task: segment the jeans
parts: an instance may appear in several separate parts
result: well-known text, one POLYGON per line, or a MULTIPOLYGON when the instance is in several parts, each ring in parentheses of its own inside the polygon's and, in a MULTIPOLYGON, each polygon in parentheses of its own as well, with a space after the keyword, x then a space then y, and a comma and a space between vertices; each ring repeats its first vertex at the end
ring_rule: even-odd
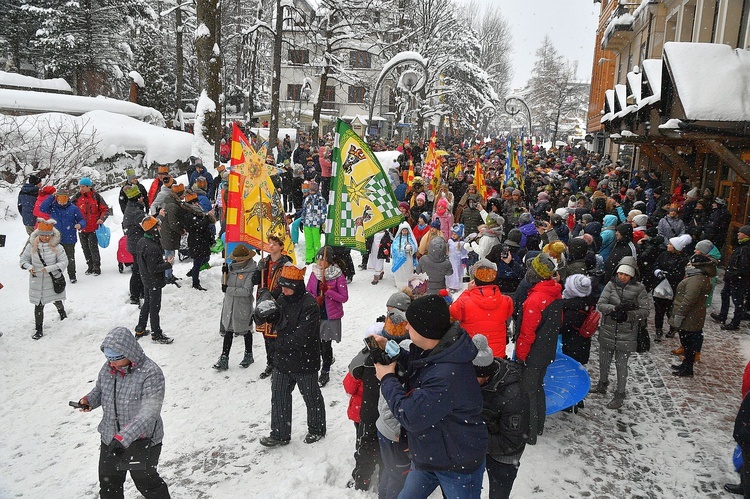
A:
POLYGON ((510 495, 518 470, 518 465, 501 463, 489 456, 486 458, 486 468, 489 480, 489 485, 490 489, 489 494, 489 499, 508 499, 510 495))
POLYGON ((145 331, 147 323, 150 317, 152 334, 159 335, 162 333, 160 326, 160 318, 159 316, 162 298, 162 288, 155 288, 144 285, 144 302, 140 310, 138 325, 136 327, 136 332, 140 332, 145 331))
POLYGON ((200 270, 203 265, 208 263, 211 255, 207 255, 203 257, 193 258, 193 265, 191 270, 191 274, 192 282, 193 286, 197 286, 200 285, 200 270))
MULTIPOLYGON (((167 282, 173 279, 173 270, 171 267, 165 270, 165 277, 167 281, 167 282)), ((165 261, 168 257, 175 257, 177 251, 173 250, 164 250, 165 261)))
POLYGON ((734 306, 734 314, 731 323, 734 326, 739 326, 744 315, 745 309, 746 286, 739 282, 727 281, 726 278, 721 293, 721 305, 720 316, 725 319, 728 317, 730 298, 734 306))
POLYGON ((97 237, 95 232, 79 232, 79 238, 87 265, 89 271, 100 271, 101 265, 99 249, 97 237))
MULTIPOLYGON (((119 459, 108 452, 106 444, 102 443, 100 451, 99 465, 98 469, 100 486, 100 499, 120 499, 124 498, 123 486, 128 472, 116 470, 119 459)), ((147 499, 169 499, 170 496, 167 485, 159 475, 156 469, 162 446, 158 444, 151 448, 149 461, 155 463, 149 469, 140 471, 131 470, 130 474, 139 492, 147 499)))
POLYGON ((75 279, 76 277, 75 249, 75 243, 70 244, 61 244, 64 250, 68 259, 68 263, 67 272, 70 279, 75 279))
POLYGON ((377 435, 380 448, 380 453, 382 464, 378 486, 378 499, 396 499, 402 490, 411 466, 410 460, 407 453, 407 447, 404 442, 395 442, 384 436, 378 430, 377 435))
POLYGON ((485 467, 484 461, 477 469, 469 473, 461 473, 453 471, 422 471, 412 468, 408 474, 403 488, 398 499, 426 499, 439 485, 447 499, 480 499, 482 484, 485 467))

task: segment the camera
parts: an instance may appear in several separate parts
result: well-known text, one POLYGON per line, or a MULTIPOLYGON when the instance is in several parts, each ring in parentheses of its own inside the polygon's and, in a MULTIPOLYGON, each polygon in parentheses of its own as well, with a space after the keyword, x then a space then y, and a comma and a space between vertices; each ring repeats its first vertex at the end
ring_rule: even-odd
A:
POLYGON ((508 257, 510 254, 510 247, 506 244, 502 244, 501 249, 501 258, 503 259, 508 258, 508 257))
POLYGON ((543 221, 539 220, 536 220, 532 223, 534 223, 534 226, 539 227, 545 227, 546 225, 547 224, 543 221))
POLYGON ((381 349, 373 336, 368 336, 363 340, 365 343, 370 353, 370 357, 374 363, 386 365, 390 364, 394 361, 386 353, 383 349, 381 349))

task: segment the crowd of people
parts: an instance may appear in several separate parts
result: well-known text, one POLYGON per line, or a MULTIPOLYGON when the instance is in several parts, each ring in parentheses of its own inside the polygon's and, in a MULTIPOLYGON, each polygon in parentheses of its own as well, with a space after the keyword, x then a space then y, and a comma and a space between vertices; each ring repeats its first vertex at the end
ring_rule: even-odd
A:
MULTIPOLYGON (((270 448, 288 444, 291 437, 292 392, 297 385, 307 408, 307 444, 318 442, 326 435, 326 409, 321 388, 329 384, 334 342, 341 342, 348 292, 356 270, 371 272, 373 285, 394 281, 396 288, 367 334, 372 341, 350 361, 344 387, 351 397, 348 414, 356 426, 355 465, 349 486, 367 491, 378 468, 378 496, 384 499, 426 497, 439 486, 446 497, 479 497, 484 473, 489 474, 490 498, 508 498, 526 445, 534 445, 544 432, 546 408, 543 380, 561 338, 562 352, 586 366, 594 340, 598 342, 599 372, 591 394, 612 396, 606 407, 619 410, 627 403, 628 359, 651 343, 679 336, 675 376, 694 377, 703 344, 703 330, 721 262, 724 270, 720 312, 710 316, 725 330, 737 330, 744 319, 750 279, 750 225, 740 227, 732 253, 722 260, 731 218, 724 200, 680 177, 668 189, 658 171, 628 171, 619 163, 578 148, 548 151, 529 144, 524 171, 505 179, 507 146, 504 141, 442 143, 440 174, 429 177, 422 144, 392 144, 401 152, 394 164, 385 166, 403 217, 403 223, 370 237, 359 269, 355 269, 350 250, 321 244, 331 172, 331 141, 323 139, 314 151, 305 138, 295 149, 284 140, 274 161, 283 172, 275 178, 292 221, 292 240, 304 232, 306 265, 295 266, 283 251, 285 240, 270 236, 268 254, 256 260, 256 249, 237 244, 222 272, 221 354, 213 369, 227 370, 234 336, 245 339, 241 368, 253 364, 253 332, 262 333, 267 365, 260 378, 271 378, 271 430, 259 443, 270 448), (609 390, 609 371, 614 358, 617 387, 609 390)), ((133 256, 129 295, 141 309, 135 331, 115 327, 101 346, 107 360, 94 390, 79 401, 85 411, 104 404, 100 477, 103 497, 120 497, 125 474, 113 469, 112 459, 130 447, 136 434, 150 436, 152 465, 146 473, 131 473, 146 497, 168 497, 167 487, 155 471, 160 448, 162 387, 129 401, 117 416, 117 400, 101 394, 119 381, 151 389, 162 372, 148 361, 135 340, 150 334, 154 342, 171 343, 158 323, 162 288, 179 282, 171 267, 186 235, 193 287, 201 291, 200 274, 220 233, 227 168, 219 163, 215 179, 195 157, 189 163, 188 186, 179 185, 163 165, 148 192, 131 170, 119 194, 127 249, 133 256)), ((42 338, 43 305, 53 302, 64 320, 65 290, 56 291, 52 277, 67 271, 70 283, 75 283, 75 243, 80 241, 88 267, 86 274, 100 275, 101 263, 94 233, 111 212, 88 178, 80 178, 78 195, 43 187, 42 179, 32 176, 19 194, 19 209, 30 236, 20 262, 30 275, 30 301, 35 305, 35 339, 42 338)), ((583 400, 568 410, 583 409, 583 400)))

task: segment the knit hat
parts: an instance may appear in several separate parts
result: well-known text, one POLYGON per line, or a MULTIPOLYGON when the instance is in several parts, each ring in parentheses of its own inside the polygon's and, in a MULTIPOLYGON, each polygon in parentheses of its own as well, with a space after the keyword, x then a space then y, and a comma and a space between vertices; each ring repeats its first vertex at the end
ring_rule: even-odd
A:
POLYGON ((124 191, 128 199, 136 199, 141 196, 140 188, 136 185, 130 185, 124 189, 124 191))
POLYGON ((298 267, 291 263, 287 263, 282 269, 281 274, 278 280, 280 286, 295 289, 301 286, 304 287, 305 268, 298 267))
POLYGON ((590 295, 592 289, 591 284, 591 279, 587 276, 583 274, 572 274, 566 278, 564 291, 563 292, 563 297, 567 299, 579 297, 586 297, 590 295))
POLYGON ((518 220, 520 221, 518 223, 520 227, 520 225, 524 225, 529 223, 532 222, 532 217, 530 213, 526 212, 525 212, 520 215, 518 220))
POLYGON ((695 187, 690 190, 690 191, 687 192, 686 197, 691 198, 698 198, 699 196, 699 192, 697 187, 695 187))
POLYGON ((634 217, 633 218, 633 224, 634 222, 637 227, 642 227, 647 225, 649 220, 649 219, 648 215, 642 214, 641 214, 634 217))
POLYGON ((588 251, 588 244, 584 239, 580 238, 574 238, 569 241, 568 254, 571 260, 579 260, 584 259, 588 251))
POLYGON ((184 185, 180 184, 176 184, 171 186, 172 191, 179 196, 183 195, 185 191, 184 185))
POLYGON ((561 262, 563 254, 566 252, 566 248, 565 244, 558 240, 559 241, 554 241, 548 244, 543 247, 543 252, 548 254, 550 257, 554 258, 557 262, 561 262))
POLYGON ((531 262, 530 269, 537 276, 543 280, 551 278, 557 268, 556 264, 548 254, 543 252, 536 256, 531 262))
POLYGON ((689 260, 690 264, 694 265, 699 264, 697 265, 709 263, 712 261, 712 258, 708 256, 700 254, 694 254, 689 260))
POLYGON ((408 203, 404 202, 400 202, 398 205, 399 209, 403 209, 402 208, 408 211, 409 209, 410 208, 408 203))
POLYGON ((707 255, 713 250, 714 246, 713 242, 707 239, 699 241, 696 245, 694 249, 705 255, 707 255))
POLYGON ((680 252, 688 245, 692 242, 692 238, 689 234, 684 234, 679 236, 673 237, 669 239, 669 243, 674 247, 676 251, 680 252))
POLYGON ((488 228, 497 227, 502 227, 505 222, 504 218, 496 213, 492 212, 487 215, 486 225, 488 228))
POLYGON ((520 248, 520 244, 523 235, 519 229, 514 228, 509 231, 506 239, 505 244, 511 247, 520 248))
POLYGON ((444 299, 440 296, 435 294, 430 294, 418 298, 411 303, 406 312, 407 319, 412 329, 425 338, 438 340, 442 338, 451 326, 450 314, 448 305, 444 299))
POLYGON ((628 212, 627 220, 629 221, 633 221, 635 217, 642 214, 642 211, 637 209, 633 209, 628 212))
POLYGON ((473 265, 470 270, 473 279, 478 287, 479 286, 494 284, 497 277, 497 265, 485 258, 482 258, 473 265))
POLYGON ((416 200, 420 200, 420 198, 423 202, 426 201, 426 195, 422 192, 421 192, 417 195, 416 200))
POLYGON ((549 196, 547 192, 543 191, 537 194, 537 199, 540 201, 549 199, 549 196))
POLYGON ((240 262, 244 262, 254 257, 256 253, 243 244, 238 244, 229 255, 229 259, 233 261, 240 262))
POLYGON ((156 228, 160 224, 160 220, 158 218, 151 216, 147 216, 142 220, 140 224, 142 228, 146 233, 156 228))
POLYGON ((452 233, 457 235, 460 238, 462 238, 464 234, 464 225, 459 223, 454 223, 452 229, 452 233))
POLYGON ((522 191, 518 189, 514 189, 516 190, 513 190, 512 195, 520 195, 518 196, 522 195, 522 191))
POLYGON ((477 334, 471 339, 478 351, 476 356, 473 361, 476 377, 491 377, 497 370, 497 365, 494 361, 494 356, 493 352, 489 346, 486 336, 481 334, 477 334))
POLYGON ((636 273, 636 269, 630 265, 626 264, 622 264, 617 267, 616 273, 623 273, 630 276, 631 277, 635 277, 636 273))
POLYGON ((93 183, 91 179, 87 177, 84 177, 80 179, 78 183, 79 186, 83 186, 92 187, 93 183))
POLYGON ((430 221, 430 216, 427 212, 423 212, 419 215, 419 219, 423 220, 426 223, 424 224, 428 224, 430 221))
POLYGON ((432 228, 441 229, 441 223, 439 218, 436 218, 430 225, 432 228))
POLYGON ((750 236, 750 225, 744 225, 739 229, 738 234, 743 234, 747 236, 750 236))
POLYGON ((54 226, 57 222, 56 220, 51 218, 46 220, 42 218, 37 218, 37 235, 53 235, 54 231, 54 226))
POLYGON ((41 178, 36 175, 32 174, 33 175, 30 175, 28 179, 28 183, 35 186, 42 182, 41 178))
POLYGON ((157 168, 157 174, 169 174, 169 166, 167 165, 159 165, 157 168))
POLYGON ((126 358, 125 355, 122 354, 108 347, 104 347, 103 352, 108 361, 112 362, 122 360, 126 358))
POLYGON ((628 240, 632 242, 633 230, 632 225, 626 223, 622 223, 616 227, 616 231, 622 236, 628 240))
POLYGON ((411 303, 411 298, 405 293, 400 291, 392 294, 387 300, 386 307, 390 308, 394 308, 404 312, 406 311, 411 303))
POLYGON ((129 182, 133 180, 137 179, 137 177, 136 173, 134 169, 126 169, 125 172, 127 179, 129 182))

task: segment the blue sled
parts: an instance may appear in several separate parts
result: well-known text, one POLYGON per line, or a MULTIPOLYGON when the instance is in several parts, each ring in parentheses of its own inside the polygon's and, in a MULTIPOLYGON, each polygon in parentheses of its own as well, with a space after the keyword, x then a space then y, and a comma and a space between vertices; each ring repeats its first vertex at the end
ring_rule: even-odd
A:
POLYGON ((546 414, 550 415, 575 405, 586 397, 590 389, 591 382, 588 372, 579 362, 564 354, 558 349, 555 361, 550 364, 546 372, 543 384, 546 398, 546 414))

